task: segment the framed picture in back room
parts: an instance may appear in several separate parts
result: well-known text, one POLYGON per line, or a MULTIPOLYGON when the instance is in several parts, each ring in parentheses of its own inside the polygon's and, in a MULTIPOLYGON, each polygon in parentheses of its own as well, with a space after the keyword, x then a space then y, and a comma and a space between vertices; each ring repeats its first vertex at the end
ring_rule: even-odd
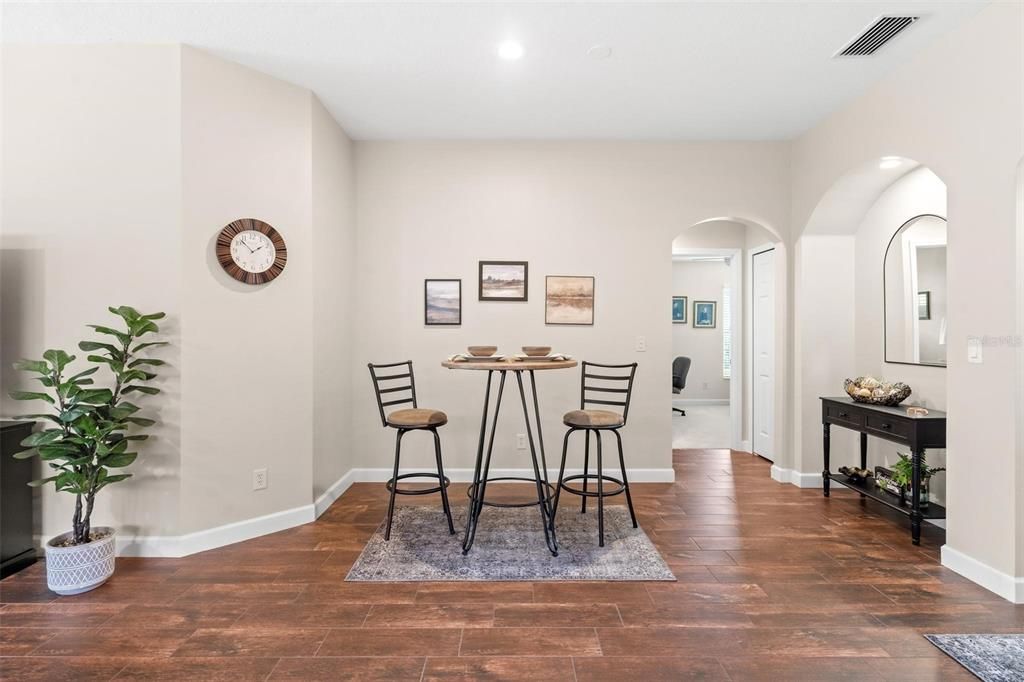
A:
POLYGON ((687 304, 688 298, 685 296, 672 296, 672 322, 675 324, 686 324, 687 320, 687 304))
POLYGON ((479 261, 479 301, 528 301, 528 263, 524 261, 479 261))
POLYGON ((693 313, 693 328, 715 328, 716 324, 716 310, 717 304, 713 301, 695 301, 693 313))

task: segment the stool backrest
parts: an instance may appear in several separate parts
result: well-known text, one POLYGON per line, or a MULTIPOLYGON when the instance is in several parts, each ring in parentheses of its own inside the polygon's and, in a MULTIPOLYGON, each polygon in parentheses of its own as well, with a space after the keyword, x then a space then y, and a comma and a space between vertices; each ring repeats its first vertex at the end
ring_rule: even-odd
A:
POLYGON ((385 412, 386 407, 411 403, 412 409, 417 407, 415 384, 412 361, 405 361, 397 363, 381 364, 368 363, 368 368, 373 382, 382 425, 387 426, 387 416, 385 412))
POLYGON ((625 364, 602 364, 583 361, 581 381, 581 409, 587 409, 587 404, 622 407, 623 425, 627 421, 632 389, 637 363, 625 364))

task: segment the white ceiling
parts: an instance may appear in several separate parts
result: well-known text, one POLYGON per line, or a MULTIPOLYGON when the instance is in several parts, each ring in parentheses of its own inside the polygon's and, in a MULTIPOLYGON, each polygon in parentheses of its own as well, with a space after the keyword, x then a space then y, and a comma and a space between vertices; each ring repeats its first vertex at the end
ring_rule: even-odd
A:
POLYGON ((337 2, 230 3, 226 2, 4 3, 2 10, 2 39, 8 43, 184 42, 313 90, 352 137, 366 139, 451 138, 780 139, 797 136, 982 7, 984 1, 817 1, 802 2, 606 3, 592 2, 447 3, 337 2), (830 56, 880 15, 906 12, 924 16, 875 57, 837 60, 830 56), (499 61, 494 51, 497 42, 510 38, 522 42, 526 54, 516 62, 499 61), (613 48, 610 59, 588 58, 586 50, 597 43, 613 48))

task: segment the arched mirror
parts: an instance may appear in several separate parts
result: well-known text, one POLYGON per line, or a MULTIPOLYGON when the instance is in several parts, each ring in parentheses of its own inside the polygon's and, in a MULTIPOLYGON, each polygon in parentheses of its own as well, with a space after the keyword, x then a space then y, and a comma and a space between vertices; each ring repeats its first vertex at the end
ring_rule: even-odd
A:
POLYGON ((946 266, 947 244, 947 222, 943 217, 935 215, 920 215, 909 220, 898 229, 890 241, 885 255, 883 271, 885 362, 946 367, 947 309, 947 289, 946 266))

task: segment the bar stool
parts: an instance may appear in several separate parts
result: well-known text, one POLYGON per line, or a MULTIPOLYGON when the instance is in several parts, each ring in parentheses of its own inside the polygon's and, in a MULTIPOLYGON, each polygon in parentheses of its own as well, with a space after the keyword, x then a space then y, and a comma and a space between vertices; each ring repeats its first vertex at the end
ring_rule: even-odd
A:
POLYGON ((583 361, 581 373, 581 409, 565 413, 563 423, 569 427, 565 435, 557 487, 553 503, 552 520, 553 524, 562 490, 582 497, 581 513, 586 513, 587 497, 597 497, 599 546, 604 547, 604 498, 624 493, 634 529, 638 526, 631 498, 619 430, 626 424, 637 363, 618 365, 601 364, 583 361), (586 435, 583 474, 564 476, 569 436, 578 431, 584 431, 586 435), (603 473, 601 431, 611 431, 617 439, 621 480, 603 473), (597 441, 597 469, 596 476, 589 474, 590 432, 595 434, 597 441), (621 413, 606 409, 586 409, 589 404, 623 408, 621 413), (596 480, 597 491, 588 491, 588 481, 591 477, 596 480), (571 487, 566 483, 582 479, 582 489, 571 487), (616 488, 607 492, 604 488, 604 482, 618 484, 616 488))
POLYGON ((393 477, 385 484, 390 493, 385 534, 385 541, 390 539, 396 494, 407 495, 422 495, 440 492, 444 513, 447 518, 450 535, 455 533, 446 490, 450 483, 443 471, 440 440, 437 428, 447 423, 447 415, 442 411, 418 407, 413 370, 411 361, 383 364, 368 363, 369 371, 373 382, 381 420, 384 427, 396 429, 396 444, 393 477), (433 433, 437 471, 398 474, 402 439, 408 431, 425 430, 433 433), (400 480, 415 477, 437 478, 439 486, 420 490, 400 490, 397 485, 400 480), (412 407, 385 413, 385 408, 410 403, 412 407), (378 374, 378 370, 389 370, 395 373, 378 374))

